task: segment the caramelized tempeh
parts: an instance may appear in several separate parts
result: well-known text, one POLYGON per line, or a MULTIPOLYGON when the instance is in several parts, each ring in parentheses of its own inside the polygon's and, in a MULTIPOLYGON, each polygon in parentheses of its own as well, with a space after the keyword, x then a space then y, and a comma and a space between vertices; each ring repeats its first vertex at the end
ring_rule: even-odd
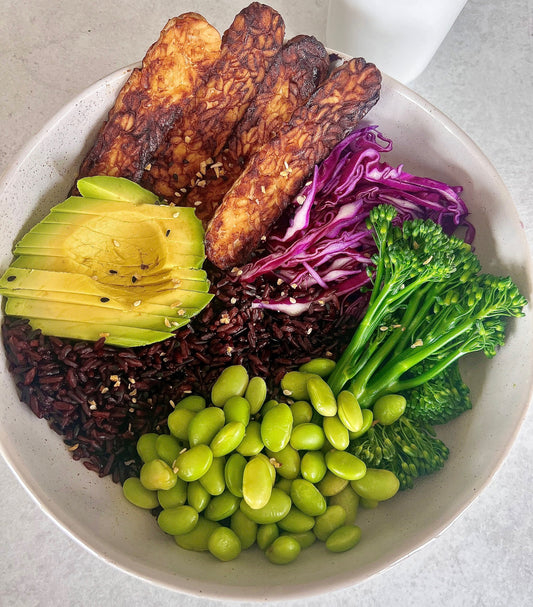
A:
POLYGON ((222 269, 243 264, 267 233, 270 227, 279 217, 289 202, 299 191, 315 165, 322 161, 336 145, 355 128, 358 122, 377 101, 380 93, 381 77, 379 70, 360 57, 345 63, 335 70, 304 106, 298 108, 286 129, 278 136, 265 145, 250 159, 243 172, 226 195, 222 203, 217 209, 206 231, 206 250, 209 260, 222 269))
POLYGON ((270 7, 254 2, 238 14, 223 37, 220 57, 212 68, 208 79, 186 106, 152 160, 150 169, 144 173, 142 180, 144 186, 172 202, 180 202, 180 192, 195 185, 197 181, 202 180, 207 165, 222 149, 235 125, 240 120, 254 96, 270 64, 283 43, 284 24, 280 15, 270 7))
POLYGON ((146 165, 170 128, 185 99, 193 94, 220 53, 221 38, 219 33, 202 16, 195 13, 186 13, 168 21, 157 40, 148 50, 143 60, 141 68, 134 69, 125 85, 121 89, 116 101, 98 135, 95 143, 81 165, 79 176, 100 175, 122 176, 139 182, 146 165))
POLYGON ((327 75, 329 64, 328 53, 322 44, 313 37, 301 35, 288 41, 276 55, 259 88, 257 94, 248 107, 243 117, 235 128, 223 150, 216 156, 212 165, 207 168, 205 179, 190 191, 185 202, 189 206, 195 206, 197 216, 206 224, 211 218, 216 208, 239 175, 248 159, 265 143, 277 134, 284 125, 288 122, 296 108, 305 103, 318 86, 327 75))

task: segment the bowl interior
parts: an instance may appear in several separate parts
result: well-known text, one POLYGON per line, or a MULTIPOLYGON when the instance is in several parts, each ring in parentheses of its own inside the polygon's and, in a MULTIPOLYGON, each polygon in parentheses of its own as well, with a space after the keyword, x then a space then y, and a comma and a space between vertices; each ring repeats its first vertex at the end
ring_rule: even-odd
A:
MULTIPOLYGON (((241 600, 260 600, 302 597, 352 585, 389 566, 442 532, 490 480, 509 448, 528 407, 532 382, 532 320, 530 314, 509 326, 507 344, 492 361, 473 355, 464 366, 464 377, 472 392, 474 408, 438 432, 452 452, 444 470, 418 482, 413 490, 404 492, 375 510, 361 512, 358 518, 364 537, 356 550, 340 555, 328 554, 322 545, 314 545, 289 567, 275 567, 256 550, 230 563, 218 563, 209 554, 185 552, 158 531, 151 516, 129 505, 122 497, 121 488, 107 479, 100 479, 71 458, 60 438, 20 403, 3 354, 0 369, 0 449, 16 475, 41 507, 68 533, 95 554, 123 570, 169 588, 196 595, 241 600)), ((508 193, 492 166, 478 148, 446 117, 408 89, 384 75, 382 98, 364 122, 378 125, 383 134, 393 139, 394 151, 386 156, 394 164, 403 163, 408 171, 462 186, 477 230, 476 249, 487 272, 511 275, 527 298, 531 298, 532 271, 529 251, 522 225, 508 193)), ((121 70, 93 85, 59 113, 21 152, 0 184, 0 210, 4 235, 0 247, 1 270, 10 263, 12 243, 66 196, 86 149, 132 67, 121 70)))

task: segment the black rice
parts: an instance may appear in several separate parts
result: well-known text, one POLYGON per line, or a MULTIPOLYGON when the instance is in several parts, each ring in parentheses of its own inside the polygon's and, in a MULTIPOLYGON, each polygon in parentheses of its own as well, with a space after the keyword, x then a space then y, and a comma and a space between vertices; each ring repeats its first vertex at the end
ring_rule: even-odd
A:
POLYGON ((281 287, 264 281, 242 287, 235 275, 211 268, 209 272, 215 296, 211 304, 186 326, 176 331, 175 336, 163 342, 138 348, 119 348, 107 345, 103 338, 94 343, 45 336, 31 328, 26 320, 6 316, 2 328, 2 335, 9 366, 23 403, 27 404, 37 417, 46 419, 53 430, 61 435, 73 457, 101 476, 111 475, 116 483, 138 473, 140 464, 135 447, 139 435, 152 431, 164 431, 164 424, 175 402, 191 392, 209 397, 210 388, 223 368, 232 364, 243 364, 251 374, 265 377, 273 396, 284 373, 317 356, 337 357, 351 336, 359 315, 351 310, 347 314, 334 298, 323 305, 316 303, 305 313, 297 317, 252 307, 252 301, 280 294, 281 287))

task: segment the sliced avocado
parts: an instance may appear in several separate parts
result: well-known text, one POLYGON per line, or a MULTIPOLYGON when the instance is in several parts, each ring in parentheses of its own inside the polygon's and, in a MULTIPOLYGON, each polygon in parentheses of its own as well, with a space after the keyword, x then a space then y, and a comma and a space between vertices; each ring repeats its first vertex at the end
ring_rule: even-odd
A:
POLYGON ((142 187, 138 184, 125 178, 104 176, 92 176, 85 177, 77 181, 77 186, 78 190, 83 197, 95 198, 128 202, 154 204, 161 201, 156 195, 142 187))
POLYGON ((137 312, 143 311, 148 312, 146 308, 149 304, 158 304, 155 313, 175 315, 178 309, 190 310, 192 316, 211 301, 212 294, 201 291, 188 290, 178 287, 172 279, 166 282, 144 285, 141 278, 126 289, 122 286, 102 284, 88 276, 61 272, 55 272, 11 267, 0 279, 0 290, 6 297, 33 298, 37 293, 41 293, 41 298, 53 301, 67 301, 75 296, 77 303, 84 303, 97 306, 99 301, 103 307, 129 310, 135 308, 137 312), (171 312, 158 309, 163 308, 171 308, 171 312), (77 281, 73 286, 73 276, 77 281))
POLYGON ((101 306, 92 306, 84 304, 53 302, 43 299, 23 299, 16 297, 9 297, 6 303, 5 310, 8 315, 34 319, 82 319, 87 323, 101 325, 113 325, 170 332, 190 321, 185 316, 181 318, 176 317, 171 318, 129 310, 112 309, 101 306))
POLYGON ((162 341, 173 337, 172 333, 132 327, 126 327, 115 325, 105 325, 93 324, 78 320, 74 321, 51 319, 31 319, 31 324, 34 329, 40 329, 46 335, 90 341, 96 341, 105 335, 107 344, 123 347, 137 347, 162 341))
POLYGON ((15 248, 17 258, 0 279, 0 294, 7 296, 6 313, 28 318, 33 326, 47 333, 82 339, 98 339, 102 333, 114 334, 108 341, 115 344, 146 344, 161 340, 167 334, 184 324, 210 302, 209 283, 206 272, 201 269, 205 256, 202 226, 193 209, 173 207, 167 205, 76 197, 72 197, 53 208, 47 217, 22 238, 15 248), (119 333, 109 331, 105 328, 120 327, 119 333))

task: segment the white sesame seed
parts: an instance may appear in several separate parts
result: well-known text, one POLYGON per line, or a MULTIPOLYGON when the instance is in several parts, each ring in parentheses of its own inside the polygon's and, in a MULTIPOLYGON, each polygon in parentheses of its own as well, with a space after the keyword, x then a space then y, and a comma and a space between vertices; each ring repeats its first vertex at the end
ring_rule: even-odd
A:
POLYGON ((137 301, 133 302, 133 306, 137 307, 142 303, 141 300, 135 300, 137 301))

